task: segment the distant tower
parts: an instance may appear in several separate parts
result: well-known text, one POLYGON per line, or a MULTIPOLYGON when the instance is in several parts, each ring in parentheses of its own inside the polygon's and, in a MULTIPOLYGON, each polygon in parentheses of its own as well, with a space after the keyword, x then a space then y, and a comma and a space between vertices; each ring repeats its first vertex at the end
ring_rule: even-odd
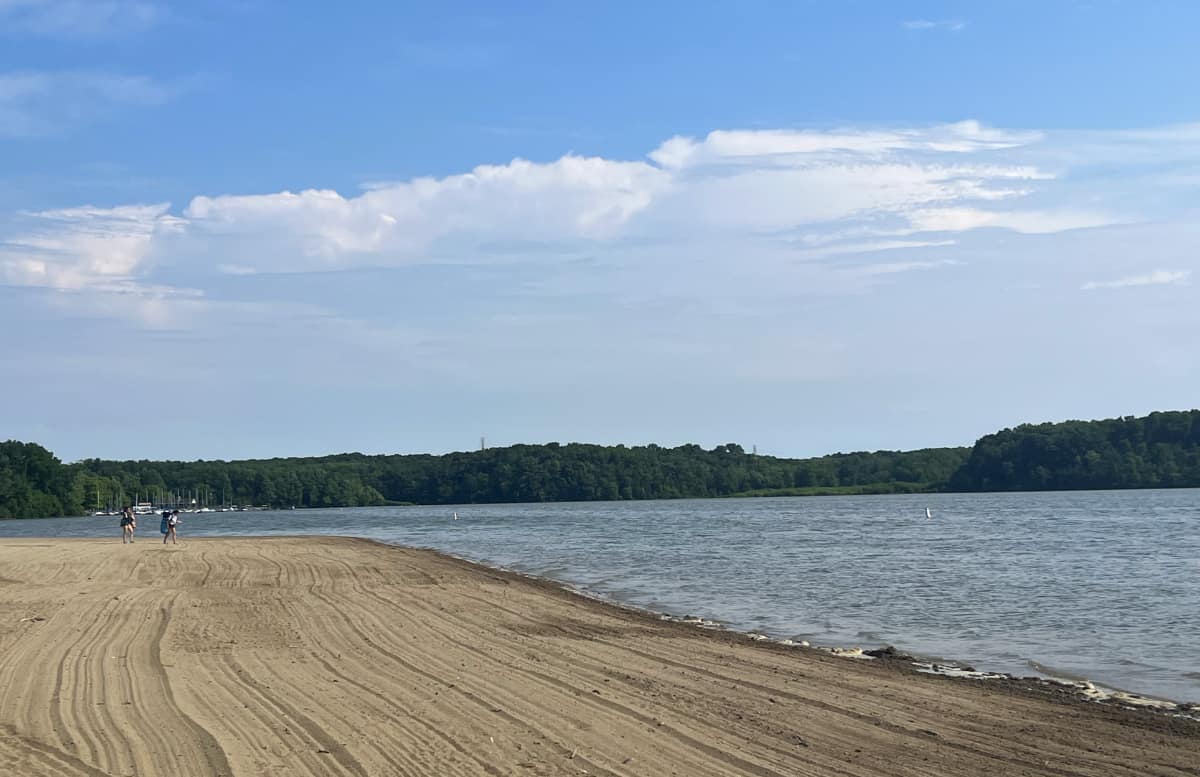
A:
POLYGON ((757 455, 757 448, 756 444, 752 446, 752 455, 757 455))
POLYGON ((484 436, 481 436, 480 441, 480 450, 482 451, 486 450, 486 441, 484 436))

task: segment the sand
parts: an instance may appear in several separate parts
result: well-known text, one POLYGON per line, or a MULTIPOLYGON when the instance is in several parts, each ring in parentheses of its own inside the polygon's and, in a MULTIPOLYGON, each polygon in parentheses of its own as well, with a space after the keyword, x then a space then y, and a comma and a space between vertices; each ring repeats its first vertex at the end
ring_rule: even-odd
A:
POLYGON ((26 777, 90 775, 682 775, 837 775, 1058 775, 1200 775, 1200 725, 1180 718, 1074 701, 1030 683, 994 683, 921 675, 894 663, 853 660, 716 633, 587 600, 551 585, 423 551, 336 538, 188 539, 166 548, 152 536, 127 547, 114 540, 0 540, 0 774, 26 777))

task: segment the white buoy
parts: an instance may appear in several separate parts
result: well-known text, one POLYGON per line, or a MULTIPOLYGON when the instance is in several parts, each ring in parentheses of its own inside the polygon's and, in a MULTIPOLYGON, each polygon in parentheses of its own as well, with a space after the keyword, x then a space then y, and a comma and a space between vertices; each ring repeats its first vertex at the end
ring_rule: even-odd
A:
POLYGON ((456 510, 453 514, 453 518, 454 520, 458 520, 458 516, 456 510))

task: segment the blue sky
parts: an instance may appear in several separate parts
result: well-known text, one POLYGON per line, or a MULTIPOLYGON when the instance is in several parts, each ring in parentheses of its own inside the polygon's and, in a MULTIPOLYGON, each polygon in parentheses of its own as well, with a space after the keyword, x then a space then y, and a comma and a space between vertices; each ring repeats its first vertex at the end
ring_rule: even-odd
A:
POLYGON ((1013 2, 475 3, 161 2, 157 0, 0 0, 0 436, 39 441, 65 457, 228 458, 337 452, 438 452, 520 442, 737 443, 780 455, 970 443, 985 432, 1026 421, 1103 417, 1194 406, 1199 395, 1197 249, 1200 244, 1200 111, 1194 98, 1200 6, 1187 2, 1013 2))

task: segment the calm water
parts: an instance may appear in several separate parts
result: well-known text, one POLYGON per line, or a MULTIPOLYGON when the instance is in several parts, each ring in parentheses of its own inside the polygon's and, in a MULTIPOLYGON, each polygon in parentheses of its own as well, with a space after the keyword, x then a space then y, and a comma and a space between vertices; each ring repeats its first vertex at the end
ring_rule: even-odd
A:
MULTIPOLYGON (((340 509, 185 516, 180 535, 337 534, 440 549, 464 557, 556 579, 601 596, 660 611, 711 617, 735 628, 829 645, 891 645, 926 656, 961 659, 980 668, 1026 675, 1040 671, 1181 701, 1200 701, 1200 490, 811 498, 340 509)), ((76 518, 0 522, 0 536, 109 536, 119 545, 117 518, 76 518)), ((144 520, 140 533, 147 542, 157 540, 157 520, 144 520)))

